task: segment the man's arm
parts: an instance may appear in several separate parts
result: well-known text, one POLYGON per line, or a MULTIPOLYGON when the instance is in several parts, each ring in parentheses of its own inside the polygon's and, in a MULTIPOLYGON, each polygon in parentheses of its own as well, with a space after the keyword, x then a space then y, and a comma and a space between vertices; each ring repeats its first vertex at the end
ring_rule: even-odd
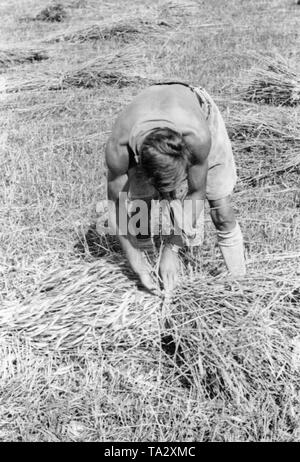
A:
MULTIPOLYGON (((206 195, 206 184, 208 168, 208 156, 211 145, 211 138, 210 133, 207 126, 207 128, 203 129, 201 134, 187 136, 185 140, 192 156, 192 164, 188 171, 188 193, 185 199, 184 211, 186 212, 193 215, 186 217, 185 222, 191 225, 190 228, 195 228, 198 218, 203 212, 206 195)), ((173 243, 181 247, 183 246, 183 242, 181 236, 172 235, 168 241, 168 243, 173 243)))
MULTIPOLYGON (((187 145, 191 153, 192 157, 193 163, 188 172, 188 194, 185 200, 190 200, 190 207, 186 207, 185 213, 191 213, 193 217, 187 216, 187 222, 192 224, 192 228, 196 223, 198 218, 202 212, 204 207, 204 202, 206 195, 206 182, 208 167, 208 162, 207 158, 210 150, 211 142, 210 132, 207 127, 201 136, 193 135, 185 139, 187 145)), ((160 265, 160 271, 166 292, 171 293, 178 283, 179 262, 176 248, 185 246, 180 235, 172 234, 167 240, 161 256, 160 265)))
POLYGON ((155 286, 152 280, 147 263, 141 251, 132 245, 127 227, 127 219, 126 222, 126 230, 120 228, 119 218, 120 214, 119 212, 120 208, 126 209, 126 202, 125 204, 126 195, 120 195, 121 192, 127 192, 128 186, 128 177, 127 172, 129 163, 127 150, 117 145, 111 138, 106 145, 106 162, 108 170, 107 185, 107 193, 108 199, 114 201, 115 205, 115 211, 114 216, 110 216, 110 221, 114 232, 118 237, 122 248, 133 270, 139 277, 143 285, 150 291, 155 291, 155 286))
MULTIPOLYGON (((120 193, 127 191, 128 177, 127 173, 128 169, 128 160, 126 157, 126 152, 123 153, 122 150, 118 149, 117 144, 110 138, 107 143, 105 153, 107 169, 107 194, 108 200, 113 201, 116 207, 116 216, 111 216, 110 219, 115 234, 120 238, 122 233, 120 232, 118 220, 120 206, 125 207, 125 203, 120 205, 120 193)), ((124 251, 127 251, 123 246, 123 241, 121 238, 120 242, 124 251)), ((126 246, 126 242, 124 242, 125 248, 126 246)))

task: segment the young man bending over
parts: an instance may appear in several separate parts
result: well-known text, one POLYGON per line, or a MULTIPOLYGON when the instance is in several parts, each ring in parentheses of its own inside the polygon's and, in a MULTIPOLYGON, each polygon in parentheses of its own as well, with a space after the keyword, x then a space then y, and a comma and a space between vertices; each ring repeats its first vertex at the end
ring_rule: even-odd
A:
MULTIPOLYGON (((165 241, 160 260, 160 272, 165 289, 172 291, 177 283, 179 263, 178 250, 185 245, 198 245, 197 230, 199 219, 202 216, 205 198, 209 202, 212 220, 216 228, 220 249, 229 272, 235 277, 245 276, 245 266, 242 234, 234 214, 230 199, 236 180, 236 171, 231 146, 222 116, 212 99, 202 87, 194 87, 181 83, 165 83, 152 86, 141 92, 125 109, 117 119, 106 147, 107 179, 108 198, 116 204, 114 223, 121 245, 132 268, 139 277, 143 285, 149 290, 155 290, 147 262, 139 244, 143 239, 132 239, 130 235, 118 232, 118 212, 128 207, 120 194, 125 192, 129 201, 142 200, 149 206, 151 199, 163 199, 177 203, 189 200, 193 205, 190 218, 196 234, 183 229, 183 234, 173 233, 165 241)), ((176 206, 171 213, 176 222, 176 206)))

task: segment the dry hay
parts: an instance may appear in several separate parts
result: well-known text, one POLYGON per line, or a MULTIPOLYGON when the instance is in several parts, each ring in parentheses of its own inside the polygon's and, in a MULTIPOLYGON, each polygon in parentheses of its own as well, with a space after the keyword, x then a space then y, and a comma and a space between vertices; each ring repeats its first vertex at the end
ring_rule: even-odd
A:
POLYGON ((163 4, 161 10, 161 14, 171 18, 173 16, 181 18, 185 16, 194 16, 200 13, 199 5, 197 2, 188 0, 170 0, 163 4))
POLYGON ((101 39, 108 40, 115 37, 120 38, 124 41, 126 41, 126 39, 141 33, 141 29, 136 26, 132 24, 120 22, 103 28, 102 29, 96 25, 90 27, 84 30, 79 31, 72 35, 67 36, 63 39, 74 41, 84 41, 94 39, 101 39))
POLYGON ((284 109, 265 107, 250 106, 232 109, 226 117, 226 126, 236 155, 236 159, 239 169, 239 176, 243 182, 254 185, 260 180, 268 178, 272 179, 285 172, 298 172, 300 164, 300 133, 299 112, 296 108, 293 111, 284 109))
POLYGON ((83 70, 77 71, 73 73, 66 74, 58 87, 53 89, 63 89, 71 87, 91 88, 95 88, 100 87, 104 84, 105 85, 112 85, 118 88, 126 87, 132 85, 136 85, 143 82, 147 82, 146 77, 135 75, 130 75, 115 71, 109 72, 105 70, 98 69, 93 69, 93 71, 87 70, 83 70))
POLYGON ((23 64, 29 62, 41 61, 49 58, 49 57, 45 50, 30 49, 22 48, 9 48, 5 49, 0 49, 0 69, 9 67, 15 65, 19 64, 23 64))
POLYGON ((60 87, 64 88, 73 87, 92 88, 101 86, 102 84, 113 85, 120 88, 144 82, 151 83, 150 79, 145 76, 139 74, 140 62, 137 56, 137 50, 133 47, 121 53, 113 54, 109 56, 95 58, 73 69, 62 76, 60 83, 60 87), (131 71, 134 67, 134 72, 131 71))
POLYGON ((68 101, 63 101, 61 102, 52 102, 47 103, 35 104, 31 106, 23 108, 22 107, 15 110, 16 114, 21 115, 25 118, 29 118, 30 120, 38 118, 40 120, 42 119, 59 115, 60 116, 65 113, 72 114, 76 113, 76 110, 71 109, 68 105, 68 101))
POLYGON ((97 58, 85 64, 81 67, 73 70, 65 74, 62 78, 59 85, 60 88, 76 87, 87 88, 97 88, 104 84, 115 86, 119 88, 137 84, 146 79, 144 77, 134 74, 124 73, 116 69, 115 65, 111 66, 103 66, 103 62, 97 58))
POLYGON ((110 40, 114 38, 120 39, 122 42, 126 43, 133 39, 139 34, 139 39, 142 33, 147 33, 147 38, 149 38, 149 32, 161 32, 161 27, 169 25, 163 21, 155 21, 152 19, 144 18, 127 18, 110 23, 104 22, 100 22, 88 25, 83 28, 71 27, 67 30, 59 34, 55 33, 47 37, 44 41, 50 43, 60 41, 69 41, 75 43, 81 43, 94 40, 110 40))
POLYGON ((44 74, 26 79, 20 78, 11 78, 6 84, 6 92, 11 93, 11 92, 39 90, 60 90, 72 87, 91 88, 101 87, 103 85, 112 85, 121 88, 142 83, 151 84, 155 82, 155 77, 151 78, 138 72, 139 62, 135 54, 136 48, 132 52, 127 50, 122 53, 113 54, 108 56, 100 56, 77 66, 61 74, 44 74), (137 72, 132 72, 133 67, 137 72))
POLYGON ((300 77, 296 70, 291 67, 283 58, 263 58, 261 61, 261 67, 252 69, 250 73, 244 78, 239 91, 240 96, 245 100, 260 103, 267 103, 279 106, 294 106, 300 103, 300 77))
POLYGON ((52 35, 45 40, 46 42, 61 41, 65 41, 78 42, 80 43, 93 40, 108 40, 114 37, 121 38, 125 42, 136 35, 141 33, 141 27, 129 23, 119 22, 120 23, 115 23, 109 26, 101 24, 93 24, 84 28, 75 28, 69 29, 65 32, 61 34, 52 35))
POLYGON ((44 282, 40 293, 36 294, 31 301, 20 304, 16 312, 13 304, 1 312, 1 323, 6 322, 6 331, 25 331, 27 336, 32 339, 38 348, 45 348, 67 350, 74 348, 83 341, 88 345, 93 346, 93 341, 97 343, 105 331, 107 336, 104 343, 109 343, 118 331, 118 327, 123 329, 128 324, 138 326, 143 318, 148 318, 154 311, 151 298, 143 293, 139 294, 133 282, 128 279, 122 272, 124 265, 117 265, 113 262, 107 261, 100 261, 92 264, 78 264, 60 272, 49 276, 44 282), (101 334, 97 340, 97 332, 101 334), (111 335, 107 335, 111 329, 111 335))
POLYGON ((36 71, 34 77, 31 74, 26 77, 23 73, 22 76, 12 76, 6 79, 4 91, 8 93, 13 93, 23 91, 39 91, 37 92, 45 91, 53 89, 58 89, 60 79, 58 74, 51 73, 41 73, 39 76, 36 71))
POLYGON ((62 4, 58 3, 56 3, 45 8, 39 13, 36 15, 34 19, 37 20, 48 22, 62 22, 67 17, 67 13, 62 4))
POLYGON ((42 351, 76 352, 78 347, 93 351, 101 349, 112 362, 118 357, 121 362, 138 362, 138 358, 149 359, 146 353, 150 351, 155 361, 151 361, 151 368, 164 370, 166 383, 178 379, 183 387, 194 388, 202 398, 228 400, 234 404, 253 403, 264 391, 272 401, 290 386, 298 387, 299 374, 298 359, 295 355, 295 343, 299 337, 300 319, 298 307, 299 290, 293 283, 292 278, 286 279, 283 273, 273 277, 255 273, 242 281, 240 285, 197 274, 193 277, 184 276, 172 302, 165 304, 161 296, 155 296, 138 290, 124 262, 120 261, 120 255, 112 255, 90 263, 80 261, 65 269, 54 273, 44 280, 41 290, 20 303, 6 303, 0 312, 0 337, 16 336, 30 342, 33 348, 42 351))

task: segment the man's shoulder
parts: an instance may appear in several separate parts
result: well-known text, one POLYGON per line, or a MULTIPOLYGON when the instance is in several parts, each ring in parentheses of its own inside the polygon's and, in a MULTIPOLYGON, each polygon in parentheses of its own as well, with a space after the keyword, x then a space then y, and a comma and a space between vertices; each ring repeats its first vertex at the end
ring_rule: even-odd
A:
POLYGON ((113 133, 106 143, 105 156, 106 164, 110 171, 116 175, 116 176, 125 174, 127 172, 129 163, 129 157, 127 148, 121 144, 117 137, 113 133))
POLYGON ((124 144, 128 143, 129 133, 136 120, 139 109, 137 104, 136 104, 134 99, 130 104, 125 107, 118 115, 113 125, 112 130, 112 137, 115 143, 124 144))
POLYGON ((134 97, 130 103, 126 106, 118 116, 115 124, 113 128, 114 132, 119 133, 131 127, 140 117, 145 117, 148 112, 151 117, 156 113, 160 115, 164 113, 168 114, 172 117, 177 118, 176 113, 179 113, 179 118, 188 120, 195 109, 199 111, 199 104, 195 96, 188 87, 179 84, 163 85, 153 85, 144 89, 136 95, 134 97))
POLYGON ((187 130, 183 137, 188 149, 193 155, 194 159, 197 164, 197 161, 202 162, 208 155, 210 151, 212 141, 211 138, 211 134, 208 126, 203 124, 196 130, 193 128, 187 130))

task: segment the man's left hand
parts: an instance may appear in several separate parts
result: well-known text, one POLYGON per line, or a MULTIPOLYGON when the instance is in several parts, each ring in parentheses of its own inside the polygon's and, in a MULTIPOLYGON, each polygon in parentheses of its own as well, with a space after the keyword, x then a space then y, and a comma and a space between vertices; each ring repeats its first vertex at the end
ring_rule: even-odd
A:
POLYGON ((165 247, 163 250, 160 262, 160 274, 163 282, 164 288, 168 294, 171 294, 176 287, 178 283, 180 267, 178 254, 169 247, 165 247))

